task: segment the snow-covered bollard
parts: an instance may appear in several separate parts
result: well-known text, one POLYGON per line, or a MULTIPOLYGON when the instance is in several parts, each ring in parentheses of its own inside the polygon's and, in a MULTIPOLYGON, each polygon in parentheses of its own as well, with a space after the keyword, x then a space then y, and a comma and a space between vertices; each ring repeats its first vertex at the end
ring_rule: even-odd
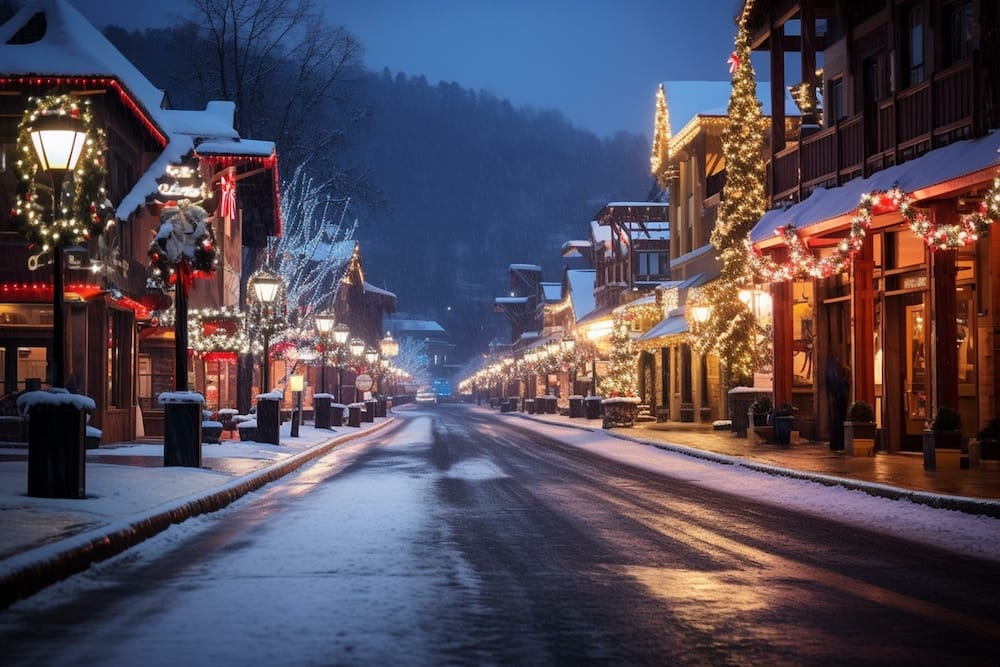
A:
POLYGON ((328 393, 317 393, 313 395, 314 417, 314 427, 318 429, 329 429, 331 426, 331 409, 332 395, 328 393))
POLYGON ((331 411, 331 426, 336 427, 342 426, 344 424, 348 410, 347 405, 342 403, 332 403, 330 407, 331 411))
POLYGON ((202 467, 202 412, 205 401, 204 396, 198 392, 182 391, 160 393, 157 401, 165 408, 164 466, 202 467))
POLYGON ((77 394, 73 394, 62 388, 25 392, 17 400, 18 410, 28 418, 28 495, 36 497, 61 498, 82 498, 86 497, 85 460, 86 415, 97 408, 93 399, 77 394))
POLYGON ((279 433, 280 419, 280 403, 282 399, 282 394, 279 390, 257 395, 256 419, 257 423, 257 442, 267 443, 275 445, 280 445, 279 433))

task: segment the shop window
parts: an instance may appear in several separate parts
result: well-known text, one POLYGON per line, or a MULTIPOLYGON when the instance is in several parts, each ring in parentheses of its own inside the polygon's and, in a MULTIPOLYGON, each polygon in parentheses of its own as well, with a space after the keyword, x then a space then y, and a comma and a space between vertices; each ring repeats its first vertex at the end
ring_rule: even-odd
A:
POLYGON ((949 67, 970 57, 971 53, 973 36, 973 9, 971 0, 967 0, 947 6, 943 9, 943 25, 945 26, 943 51, 944 57, 943 67, 949 67))
POLYGON ((144 409, 160 409, 157 399, 160 393, 174 391, 174 352, 172 348, 154 349, 144 353, 140 353, 138 359, 138 398, 140 406, 144 409))
POLYGON ((18 390, 25 389, 28 379, 39 379, 46 378, 47 362, 47 349, 44 347, 17 347, 17 384, 18 390))

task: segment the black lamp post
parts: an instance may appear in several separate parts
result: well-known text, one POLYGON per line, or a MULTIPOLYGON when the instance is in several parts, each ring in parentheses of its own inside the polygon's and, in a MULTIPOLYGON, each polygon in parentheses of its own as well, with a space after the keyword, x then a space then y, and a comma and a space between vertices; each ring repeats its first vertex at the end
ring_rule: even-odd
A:
POLYGON ((350 328, 344 323, 339 323, 333 329, 332 335, 337 348, 337 364, 336 364, 338 376, 337 393, 337 400, 343 404, 342 389, 342 367, 339 357, 340 353, 350 336, 350 328))
MULTIPOLYGON (((349 344, 349 349, 352 360, 363 361, 364 359, 364 353, 366 346, 365 341, 359 338, 353 338, 349 344)), ((355 393, 354 402, 357 402, 358 398, 358 392, 355 379, 355 393)), ((354 377, 357 378, 357 372, 354 377)))
MULTIPOLYGON (((266 272, 261 272, 254 277, 254 289, 257 297, 262 305, 269 306, 274 302, 282 282, 279 276, 266 272)), ((262 393, 270 392, 269 361, 269 338, 270 322, 262 321, 263 347, 262 382, 262 393)), ((261 320, 265 319, 262 311, 261 320)))
POLYGON ((332 312, 328 311, 324 311, 316 315, 314 319, 315 328, 321 340, 322 349, 321 356, 321 381, 320 383, 321 393, 326 393, 327 389, 326 378, 327 354, 327 349, 329 346, 330 335, 334 328, 335 322, 335 318, 332 312))
MULTIPOLYGON (((54 225, 64 211, 61 200, 62 185, 66 174, 74 169, 82 153, 86 140, 86 132, 82 121, 67 114, 41 114, 35 121, 29 131, 37 158, 43 171, 47 172, 52 180, 52 220, 54 225)), ((53 386, 65 387, 65 332, 63 258, 64 240, 56 233, 53 237, 54 248, 53 273, 53 386)))

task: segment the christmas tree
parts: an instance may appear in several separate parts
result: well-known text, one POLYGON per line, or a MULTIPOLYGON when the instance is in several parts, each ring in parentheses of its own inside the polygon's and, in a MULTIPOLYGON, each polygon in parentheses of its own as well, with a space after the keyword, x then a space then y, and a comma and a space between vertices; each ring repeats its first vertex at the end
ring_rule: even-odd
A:
POLYGON ((721 196, 716 225, 711 235, 711 242, 716 249, 722 265, 719 278, 704 289, 704 295, 711 307, 710 319, 693 327, 692 344, 697 351, 716 354, 722 363, 725 383, 729 386, 751 384, 754 371, 759 366, 757 326, 752 313, 739 297, 740 290, 747 287, 751 265, 743 243, 753 227, 765 213, 765 164, 763 156, 765 122, 757 96, 754 70, 750 58, 749 38, 746 23, 753 0, 748 0, 739 21, 734 52, 731 57, 732 91, 728 108, 728 121, 722 137, 722 145, 726 166, 726 181, 721 196))
POLYGON ((611 348, 607 374, 601 378, 599 390, 605 397, 616 396, 636 396, 636 365, 630 334, 629 317, 623 314, 615 314, 613 321, 613 326, 609 340, 611 348))

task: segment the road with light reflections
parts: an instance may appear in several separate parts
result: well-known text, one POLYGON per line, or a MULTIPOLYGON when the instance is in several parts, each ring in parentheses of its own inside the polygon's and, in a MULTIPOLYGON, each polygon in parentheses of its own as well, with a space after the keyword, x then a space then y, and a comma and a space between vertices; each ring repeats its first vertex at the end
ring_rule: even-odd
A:
POLYGON ((736 664, 994 664, 1000 633, 1000 575, 995 566, 839 523, 704 489, 686 480, 629 467, 544 438, 518 426, 523 421, 452 404, 400 410, 396 425, 350 445, 187 529, 149 542, 61 587, 0 615, 5 664, 122 664, 141 655, 143 664, 324 664, 713 665, 736 664))

